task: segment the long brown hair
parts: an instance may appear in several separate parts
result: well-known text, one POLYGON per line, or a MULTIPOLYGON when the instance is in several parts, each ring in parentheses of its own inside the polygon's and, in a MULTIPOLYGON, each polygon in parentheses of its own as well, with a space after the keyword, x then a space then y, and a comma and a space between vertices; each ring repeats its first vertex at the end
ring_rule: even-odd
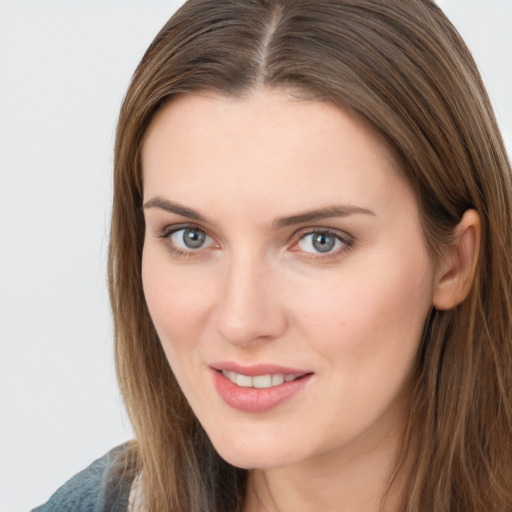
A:
POLYGON ((137 439, 125 456, 142 476, 142 495, 148 511, 219 512, 239 511, 243 505, 247 473, 226 463, 217 455, 184 398, 169 367, 146 308, 141 281, 141 259, 144 231, 140 153, 144 135, 156 111, 174 96, 208 90, 238 97, 257 87, 294 89, 305 97, 327 101, 347 111, 379 133, 400 159, 402 170, 418 196, 426 240, 434 260, 468 207, 478 210, 482 225, 482 243, 474 284, 466 301, 450 311, 432 311, 418 356, 408 429, 397 468, 410 452, 414 436, 415 463, 406 486, 403 509, 409 512, 429 511, 500 512, 512 510, 512 189, 510 166, 486 91, 468 48, 439 8, 431 0, 189 0, 165 25, 150 46, 134 74, 120 113, 115 150, 114 197, 109 258, 110 293, 115 322, 116 358, 119 382, 137 439))

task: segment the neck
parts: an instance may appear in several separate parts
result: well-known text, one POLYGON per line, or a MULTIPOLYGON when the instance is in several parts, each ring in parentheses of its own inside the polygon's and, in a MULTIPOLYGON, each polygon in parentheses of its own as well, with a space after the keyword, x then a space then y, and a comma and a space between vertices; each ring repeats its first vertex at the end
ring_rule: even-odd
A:
POLYGON ((308 512, 312 510, 321 510, 327 512, 394 512, 402 510, 404 479, 410 464, 405 463, 394 479, 392 478, 402 437, 393 433, 369 446, 366 441, 363 448, 357 441, 351 446, 345 446, 340 451, 321 454, 305 462, 286 467, 251 471, 247 491, 247 498, 243 512, 308 512))

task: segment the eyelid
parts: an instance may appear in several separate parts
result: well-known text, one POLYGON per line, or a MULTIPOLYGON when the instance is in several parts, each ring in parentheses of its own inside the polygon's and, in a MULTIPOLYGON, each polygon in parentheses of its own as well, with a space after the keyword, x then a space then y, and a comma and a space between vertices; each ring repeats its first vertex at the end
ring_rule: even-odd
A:
POLYGON ((324 226, 313 226, 311 227, 307 227, 301 228, 297 230, 292 234, 291 238, 296 240, 301 238, 310 234, 321 233, 327 233, 332 235, 338 238, 344 242, 348 244, 353 244, 355 241, 355 237, 345 231, 335 228, 324 226))
POLYGON ((213 239, 211 235, 208 230, 203 227, 193 223, 187 222, 179 223, 175 224, 167 225, 156 233, 156 236, 160 238, 167 238, 172 234, 176 232, 184 229, 188 229, 202 231, 208 236, 213 239))
POLYGON ((355 243, 355 238, 351 235, 343 231, 334 228, 326 227, 306 227, 296 231, 292 236, 293 241, 290 247, 291 252, 301 252, 303 258, 325 260, 332 259, 340 256, 352 249, 355 243), (343 243, 344 246, 332 252, 318 253, 302 251, 298 246, 299 242, 305 237, 314 234, 328 234, 334 236, 343 243))
POLYGON ((164 226, 164 227, 155 234, 156 238, 165 242, 168 250, 173 254, 180 256, 184 256, 199 257, 203 252, 205 250, 218 247, 220 245, 215 241, 215 237, 211 235, 209 231, 203 227, 193 223, 187 222, 164 226), (196 249, 188 248, 186 249, 175 245, 171 240, 171 236, 175 233, 182 230, 195 230, 203 232, 213 242, 205 246, 196 249))
MULTIPOLYGON (((297 230, 291 235, 291 242, 288 246, 289 251, 302 253, 302 257, 308 259, 328 260, 339 257, 351 250, 355 242, 355 238, 347 232, 335 228, 314 226, 312 227, 304 227, 297 230), (321 233, 329 234, 335 237, 343 243, 344 246, 332 252, 321 253, 307 252, 302 250, 297 247, 300 240, 307 236, 321 233)), ((198 256, 205 250, 213 248, 220 248, 220 244, 216 240, 215 236, 211 234, 209 230, 195 223, 187 222, 168 225, 155 233, 156 238, 163 240, 168 247, 169 251, 180 256, 198 256), (170 242, 170 235, 184 229, 194 229, 204 232, 214 243, 197 249, 183 249, 170 242)))

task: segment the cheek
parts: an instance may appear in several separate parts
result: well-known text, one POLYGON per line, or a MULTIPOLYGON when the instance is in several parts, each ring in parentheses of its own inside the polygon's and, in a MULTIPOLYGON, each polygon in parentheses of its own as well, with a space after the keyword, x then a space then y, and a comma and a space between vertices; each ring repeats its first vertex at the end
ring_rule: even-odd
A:
POLYGON ((417 351, 426 319, 432 303, 432 281, 431 266, 425 253, 419 252, 406 258, 402 254, 376 255, 370 259, 343 268, 335 278, 310 287, 307 295, 295 294, 295 307, 300 328, 313 338, 317 350, 332 358, 337 358, 350 364, 348 370, 352 373, 359 371, 362 366, 380 365, 383 360, 391 361, 404 357, 409 360, 417 351))
MULTIPOLYGON (((296 299, 296 312, 303 311, 302 315, 296 317, 302 334, 306 334, 319 360, 319 373, 332 397, 323 425, 335 438, 340 428, 330 429, 329 425, 343 425, 344 432, 354 435, 374 424, 381 418, 392 418, 396 407, 401 407, 403 395, 415 363, 424 325, 431 303, 430 264, 418 264, 414 259, 407 261, 402 260, 402 264, 387 265, 387 271, 383 275, 379 265, 364 265, 365 273, 353 267, 336 280, 319 288, 309 288, 313 292, 306 298, 296 299)), ((315 398, 320 403, 325 397, 320 395, 315 398)))
POLYGON ((148 250, 144 253, 142 263, 142 278, 145 297, 149 312, 163 347, 171 365, 175 358, 186 352, 192 350, 199 340, 198 334, 208 317, 208 299, 211 295, 207 280, 203 279, 195 273, 188 272, 186 268, 175 269, 169 262, 148 250))

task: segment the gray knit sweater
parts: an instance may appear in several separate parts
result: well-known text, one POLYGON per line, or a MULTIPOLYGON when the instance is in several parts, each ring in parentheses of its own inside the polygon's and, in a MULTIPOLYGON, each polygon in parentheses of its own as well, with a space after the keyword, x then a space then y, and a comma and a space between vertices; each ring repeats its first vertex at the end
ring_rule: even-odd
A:
POLYGON ((31 512, 127 512, 128 500, 133 476, 126 472, 116 463, 123 450, 123 445, 115 448, 73 477, 55 492, 47 503, 36 508, 31 512))

